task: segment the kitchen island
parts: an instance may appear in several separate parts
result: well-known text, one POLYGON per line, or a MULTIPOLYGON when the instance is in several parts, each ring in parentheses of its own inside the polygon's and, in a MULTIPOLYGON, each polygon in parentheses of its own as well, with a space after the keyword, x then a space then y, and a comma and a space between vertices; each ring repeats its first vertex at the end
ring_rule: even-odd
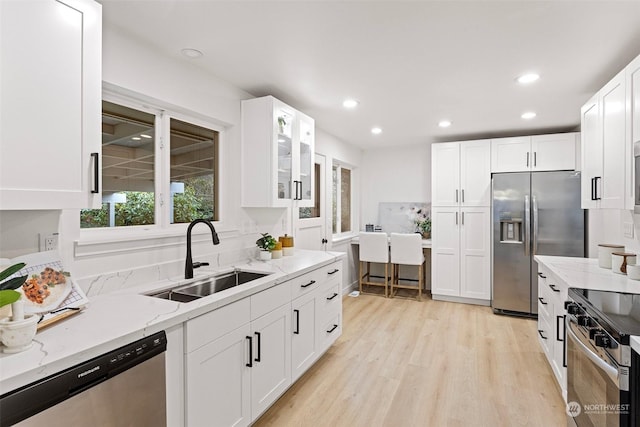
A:
MULTIPOLYGON (((88 307, 79 314, 40 331, 35 337, 33 346, 27 351, 16 354, 0 354, 0 394, 4 394, 159 331, 166 330, 168 339, 167 358, 167 403, 168 425, 189 424, 183 392, 190 387, 186 379, 189 353, 197 351, 196 344, 204 345, 220 334, 226 333, 230 323, 225 317, 217 323, 208 320, 223 312, 236 313, 236 307, 250 307, 251 319, 247 311, 246 322, 257 320, 277 303, 285 314, 283 323, 286 331, 291 331, 292 316, 290 308, 303 298, 307 300, 314 297, 319 301, 330 300, 323 295, 329 291, 333 301, 341 302, 343 253, 296 250, 295 255, 269 261, 252 261, 214 269, 199 268, 196 272, 196 279, 239 268, 251 271, 269 273, 269 275, 236 287, 186 303, 151 297, 143 294, 186 283, 184 279, 169 280, 93 297, 88 307)), ((306 370, 340 334, 341 324, 329 339, 320 335, 315 341, 314 354, 297 367, 306 370)), ((329 320, 334 324, 341 322, 341 304, 332 306, 331 317, 316 319, 316 324, 322 329, 329 320)), ((295 368, 288 368, 289 383, 283 383, 274 400, 292 383, 291 370, 295 368)), ((246 424, 267 408, 260 408, 260 413, 249 414, 246 424)), ((292 353, 290 335, 288 353, 292 353)), ((304 313, 301 307, 296 314, 304 313)))

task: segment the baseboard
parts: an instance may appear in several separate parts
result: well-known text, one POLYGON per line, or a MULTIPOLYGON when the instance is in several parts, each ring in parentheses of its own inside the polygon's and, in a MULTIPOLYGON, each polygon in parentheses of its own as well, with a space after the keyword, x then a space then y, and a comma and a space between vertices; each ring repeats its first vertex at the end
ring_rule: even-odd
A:
POLYGON ((436 295, 432 294, 432 300, 460 303, 471 304, 485 306, 491 306, 491 300, 485 300, 470 298, 457 297, 453 296, 441 295, 436 295))

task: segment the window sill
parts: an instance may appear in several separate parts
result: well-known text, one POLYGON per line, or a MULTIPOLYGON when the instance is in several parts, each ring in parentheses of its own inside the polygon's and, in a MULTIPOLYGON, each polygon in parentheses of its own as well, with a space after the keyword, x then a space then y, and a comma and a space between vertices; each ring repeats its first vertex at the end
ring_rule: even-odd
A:
MULTIPOLYGON (((76 258, 88 257, 99 255, 164 248, 174 246, 184 246, 186 231, 188 224, 178 224, 167 229, 143 226, 114 229, 107 229, 81 230, 79 239, 74 242, 74 254, 76 258)), ((236 227, 226 227, 221 223, 213 223, 221 241, 241 235, 236 227)), ((192 239, 194 243, 211 240, 211 234, 209 229, 205 226, 193 228, 192 239)))

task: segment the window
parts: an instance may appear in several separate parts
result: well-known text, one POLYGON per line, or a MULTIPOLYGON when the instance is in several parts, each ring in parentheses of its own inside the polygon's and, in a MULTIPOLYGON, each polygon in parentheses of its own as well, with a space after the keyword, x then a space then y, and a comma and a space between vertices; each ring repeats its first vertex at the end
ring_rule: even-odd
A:
POLYGON ((332 168, 332 191, 333 195, 332 218, 332 233, 337 234, 351 231, 351 170, 339 164, 334 164, 332 168))
POLYGON ((174 118, 168 113, 141 106, 122 105, 104 100, 103 104, 102 121, 102 209, 83 209, 80 214, 80 228, 101 228, 152 225, 164 226, 174 223, 186 223, 198 218, 218 220, 218 172, 219 132, 204 126, 194 124, 187 120, 174 118))
POLYGON ((314 181, 315 185, 314 194, 314 207, 307 207, 299 208, 299 218, 301 219, 320 218, 320 203, 324 203, 320 199, 321 195, 320 188, 321 181, 321 177, 320 164, 315 163, 314 168, 314 181))

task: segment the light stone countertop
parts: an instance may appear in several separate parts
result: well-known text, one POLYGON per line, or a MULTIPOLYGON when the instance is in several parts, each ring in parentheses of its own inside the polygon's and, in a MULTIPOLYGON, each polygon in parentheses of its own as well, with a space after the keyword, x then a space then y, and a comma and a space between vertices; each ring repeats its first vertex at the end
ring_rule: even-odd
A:
POLYGON ((198 316, 344 258, 347 254, 334 252, 310 251, 296 249, 295 255, 269 261, 255 261, 214 269, 203 267, 195 270, 196 278, 240 268, 252 271, 274 273, 244 285, 186 303, 165 300, 140 294, 186 282, 182 279, 161 281, 152 285, 133 287, 126 290, 92 297, 86 309, 76 315, 51 326, 37 333, 33 345, 29 350, 15 354, 0 353, 0 394, 6 393, 144 337, 172 327, 198 316))

